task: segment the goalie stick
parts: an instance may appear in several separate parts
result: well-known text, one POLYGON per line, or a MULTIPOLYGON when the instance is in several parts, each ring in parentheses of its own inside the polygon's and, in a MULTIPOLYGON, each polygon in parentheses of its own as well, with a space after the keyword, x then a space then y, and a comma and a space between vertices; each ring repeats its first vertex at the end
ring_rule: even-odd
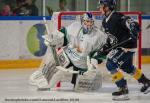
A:
MULTIPOLYGON (((56 49, 55 46, 51 46, 51 48, 53 55, 56 65, 57 67, 59 65, 59 61, 57 55, 56 49)), ((46 35, 50 35, 50 37, 51 38, 53 38, 53 35, 51 35, 50 34, 48 27, 47 22, 45 17, 43 17, 44 24, 46 29, 46 33, 47 31, 46 35)))

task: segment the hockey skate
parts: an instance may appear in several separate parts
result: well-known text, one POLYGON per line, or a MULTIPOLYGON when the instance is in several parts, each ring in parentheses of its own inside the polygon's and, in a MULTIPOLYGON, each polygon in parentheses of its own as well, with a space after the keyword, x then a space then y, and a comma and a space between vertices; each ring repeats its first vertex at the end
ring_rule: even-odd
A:
POLYGON ((123 88, 119 88, 119 90, 115 92, 112 93, 113 99, 113 100, 120 101, 129 100, 128 94, 129 92, 127 87, 121 87, 123 88))
POLYGON ((145 82, 143 86, 142 86, 140 91, 145 94, 149 93, 150 91, 150 81, 149 79, 146 83, 145 82))

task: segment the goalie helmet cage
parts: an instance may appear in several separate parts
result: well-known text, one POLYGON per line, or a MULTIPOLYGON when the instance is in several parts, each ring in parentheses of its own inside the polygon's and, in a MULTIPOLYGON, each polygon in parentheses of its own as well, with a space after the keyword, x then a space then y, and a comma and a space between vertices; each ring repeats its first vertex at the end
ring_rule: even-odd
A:
MULTIPOLYGON (((57 19, 56 23, 57 21, 58 30, 60 30, 62 28, 63 24, 63 19, 66 20, 67 20, 67 18, 71 17, 73 19, 77 18, 75 16, 81 15, 80 16, 84 14, 85 13, 87 12, 83 11, 73 11, 71 12, 61 12, 57 15, 58 16, 54 18, 58 18, 57 19)), ((139 38, 137 42, 138 42, 137 52, 136 55, 138 56, 135 56, 136 66, 141 69, 141 62, 142 48, 141 50, 142 42, 142 33, 140 32, 139 34, 139 38)), ((135 17, 136 20, 139 24, 141 29, 142 23, 142 13, 140 12, 120 12, 123 13, 125 15, 127 15, 135 17)), ((93 11, 95 12, 90 11, 93 15, 94 16, 97 18, 101 18, 101 13, 99 12, 93 11)), ((60 87, 60 83, 59 84, 58 82, 57 87, 60 87)), ((98 23, 101 25, 101 22, 98 23)))

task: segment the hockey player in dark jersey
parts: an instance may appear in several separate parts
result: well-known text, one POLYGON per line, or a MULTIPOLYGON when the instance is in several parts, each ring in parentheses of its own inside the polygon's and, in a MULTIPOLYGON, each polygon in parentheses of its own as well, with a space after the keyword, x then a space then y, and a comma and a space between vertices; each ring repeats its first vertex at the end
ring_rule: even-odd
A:
POLYGON ((99 52, 99 56, 102 53, 107 53, 107 59, 106 66, 108 70, 112 75, 112 79, 115 83, 119 89, 118 91, 112 93, 113 99, 115 100, 119 100, 119 99, 123 100, 127 100, 129 99, 128 95, 129 91, 128 92, 127 82, 124 77, 121 71, 120 70, 132 75, 138 82, 143 84, 142 89, 141 87, 140 91, 146 94, 147 93, 150 91, 150 81, 142 72, 140 68, 136 68, 133 64, 133 56, 135 52, 134 50, 137 48, 137 44, 138 34, 140 32, 140 28, 138 23, 134 21, 131 17, 123 15, 124 14, 115 11, 116 1, 114 0, 99 0, 99 11, 106 17, 103 19, 102 26, 104 30, 104 31, 108 37, 107 43, 103 48, 103 50, 99 52))

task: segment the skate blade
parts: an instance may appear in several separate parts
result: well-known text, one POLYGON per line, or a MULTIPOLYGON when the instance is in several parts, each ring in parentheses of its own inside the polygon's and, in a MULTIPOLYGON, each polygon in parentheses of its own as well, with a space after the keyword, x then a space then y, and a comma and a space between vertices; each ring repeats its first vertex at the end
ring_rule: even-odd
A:
POLYGON ((115 96, 111 99, 113 100, 118 101, 124 101, 129 100, 131 99, 127 96, 129 95, 123 95, 119 96, 115 96))
POLYGON ((150 91, 150 86, 144 93, 144 94, 148 94, 150 91))

